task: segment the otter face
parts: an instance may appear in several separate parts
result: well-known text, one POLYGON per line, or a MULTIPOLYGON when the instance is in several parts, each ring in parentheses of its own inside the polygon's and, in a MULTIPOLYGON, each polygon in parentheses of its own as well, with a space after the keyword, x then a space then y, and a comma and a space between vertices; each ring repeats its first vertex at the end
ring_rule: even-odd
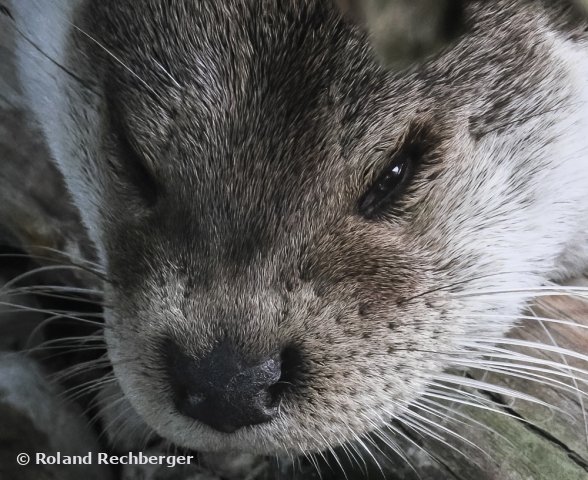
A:
MULTIPOLYGON (((144 2, 139 12, 133 1, 112 0, 86 3, 77 14, 68 64, 82 80, 67 78, 65 128, 74 139, 60 164, 102 256, 109 279, 105 287, 108 349, 118 379, 133 407, 159 434, 179 444, 202 450, 234 449, 257 452, 320 450, 355 438, 402 414, 436 376, 472 347, 467 341, 497 337, 508 329, 526 296, 475 296, 477 291, 538 285, 551 271, 577 225, 564 204, 578 199, 587 180, 578 174, 578 156, 566 155, 553 162, 555 152, 570 152, 585 141, 549 107, 565 104, 575 92, 567 61, 558 60, 532 12, 523 14, 506 1, 500 14, 517 21, 503 22, 472 7, 468 14, 477 28, 451 50, 414 72, 391 74, 380 68, 362 31, 339 16, 328 1, 144 2), (512 23, 530 29, 505 43, 500 40, 512 23), (511 118, 523 118, 540 110, 548 113, 505 127, 511 118), (559 219, 556 226, 545 223, 545 215, 559 219), (540 196, 542 184, 557 190, 540 196)), ((570 124, 578 120, 571 106, 564 116, 570 124)))
MULTIPOLYGON (((428 124, 395 125, 390 100, 379 96, 388 89, 386 75, 370 56, 363 38, 324 6, 298 10, 278 6, 269 19, 282 34, 274 40, 263 36, 264 23, 256 24, 256 11, 236 5, 234 19, 249 15, 252 31, 218 32, 200 46, 191 46, 188 55, 204 55, 201 73, 186 61, 189 70, 170 72, 169 84, 156 87, 157 98, 139 100, 134 79, 116 66, 116 84, 107 90, 112 125, 112 163, 119 167, 123 181, 106 196, 120 214, 104 224, 104 242, 111 280, 108 343, 115 369, 124 391, 147 422, 166 438, 201 449, 281 450, 298 452, 321 449, 381 424, 422 388, 425 378, 418 370, 436 371, 442 368, 433 352, 448 343, 454 327, 443 328, 443 301, 436 308, 423 299, 402 303, 422 287, 431 288, 434 268, 425 249, 416 244, 396 203, 417 177, 426 178, 435 168, 436 154, 428 124), (366 72, 365 85, 357 85, 356 71, 366 72), (140 174, 127 180, 129 162, 140 174), (123 212, 115 206, 122 202, 130 207, 123 212)), ((149 52, 145 55, 164 63, 166 53, 149 52)))

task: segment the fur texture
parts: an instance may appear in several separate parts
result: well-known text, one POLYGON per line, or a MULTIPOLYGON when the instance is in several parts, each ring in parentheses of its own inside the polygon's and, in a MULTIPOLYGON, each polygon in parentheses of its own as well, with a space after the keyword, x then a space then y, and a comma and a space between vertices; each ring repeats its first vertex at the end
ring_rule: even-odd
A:
POLYGON ((10 7, 20 33, 19 69, 31 103, 99 253, 108 279, 105 284, 107 341, 116 376, 128 400, 152 429, 178 444, 202 450, 234 449, 259 452, 320 450, 353 439, 399 415, 458 354, 466 355, 476 339, 495 338, 508 331, 532 288, 579 271, 587 266, 588 174, 588 52, 584 29, 560 2, 466 1, 464 34, 454 45, 412 70, 390 74, 380 66, 363 31, 325 0, 132 1, 128 0, 15 0, 10 7), (224 434, 181 416, 172 405, 160 345, 171 337, 188 356, 203 357, 221 338, 228 338, 253 360, 290 347, 297 352, 293 376, 275 421, 224 434), (419 144, 423 156, 405 193, 376 220, 358 214, 359 199, 388 164, 393 152, 410 142, 419 144), (479 292, 515 289, 519 294, 486 297, 479 292))

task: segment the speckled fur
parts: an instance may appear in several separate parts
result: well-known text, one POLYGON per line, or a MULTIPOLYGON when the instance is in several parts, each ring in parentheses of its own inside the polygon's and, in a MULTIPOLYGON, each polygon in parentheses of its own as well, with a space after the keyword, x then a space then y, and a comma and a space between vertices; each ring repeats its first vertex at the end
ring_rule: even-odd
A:
POLYGON ((151 427, 173 442, 201 450, 237 449, 258 452, 318 450, 353 439, 403 411, 450 362, 445 353, 461 351, 463 340, 505 334, 525 301, 525 292, 508 296, 463 296, 465 292, 493 289, 526 289, 586 267, 588 204, 588 56, 583 25, 574 21, 562 2, 467 1, 464 36, 449 49, 410 71, 391 73, 380 67, 361 28, 341 16, 328 0, 131 1, 127 0, 15 0, 11 7, 18 26, 50 59, 22 39, 19 57, 22 78, 55 157, 98 249, 110 282, 105 285, 108 348, 118 380, 129 401, 151 427), (202 356, 224 335, 254 359, 292 345, 300 351, 300 363, 275 421, 224 435, 179 415, 172 406, 159 346, 163 338, 172 337, 189 355, 202 356), (405 194, 381 219, 367 220, 357 213, 357 201, 386 165, 391 153, 416 135, 426 146, 423 162, 405 194), (122 132, 156 176, 159 184, 155 204, 146 207, 128 170, 130 160, 120 152, 122 132), (504 322, 479 316, 487 314, 504 315, 504 322))

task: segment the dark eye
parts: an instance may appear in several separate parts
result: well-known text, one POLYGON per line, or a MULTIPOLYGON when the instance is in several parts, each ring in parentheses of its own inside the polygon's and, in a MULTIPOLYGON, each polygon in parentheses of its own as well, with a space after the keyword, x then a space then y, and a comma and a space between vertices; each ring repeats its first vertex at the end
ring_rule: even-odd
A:
POLYGON ((377 216, 381 213, 399 197, 403 192, 407 183, 410 179, 413 167, 413 164, 410 153, 401 151, 396 154, 391 162, 362 197, 359 202, 358 209, 360 214, 367 218, 372 218, 377 216))

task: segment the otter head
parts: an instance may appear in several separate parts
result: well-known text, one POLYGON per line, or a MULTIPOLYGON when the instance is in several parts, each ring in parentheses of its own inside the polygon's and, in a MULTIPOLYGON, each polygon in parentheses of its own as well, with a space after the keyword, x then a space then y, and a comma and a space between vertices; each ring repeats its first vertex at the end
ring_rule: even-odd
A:
MULTIPOLYGON (((534 10, 521 12, 506 1, 497 19, 485 13, 494 6, 472 6, 468 12, 472 29, 462 41, 412 72, 391 73, 380 67, 362 30, 340 15, 329 1, 144 1, 79 2, 66 21, 58 14, 52 21, 65 25, 60 42, 45 45, 65 45, 60 61, 67 74, 40 58, 56 74, 46 80, 39 111, 47 101, 60 118, 45 124, 50 143, 102 258, 106 272, 106 338, 115 373, 130 403, 154 430, 176 443, 202 450, 234 449, 258 452, 318 450, 356 438, 401 414, 473 339, 496 338, 509 327, 526 295, 480 296, 482 289, 536 286, 552 268, 576 225, 564 203, 578 197, 577 157, 555 153, 585 140, 561 123, 551 106, 566 105, 576 87, 566 80, 572 62, 557 59, 534 10), (518 37, 507 35, 512 24, 521 25, 518 37), (559 219, 557 226, 545 224, 545 215, 559 219)), ((576 110, 566 106, 570 123, 576 110)))

